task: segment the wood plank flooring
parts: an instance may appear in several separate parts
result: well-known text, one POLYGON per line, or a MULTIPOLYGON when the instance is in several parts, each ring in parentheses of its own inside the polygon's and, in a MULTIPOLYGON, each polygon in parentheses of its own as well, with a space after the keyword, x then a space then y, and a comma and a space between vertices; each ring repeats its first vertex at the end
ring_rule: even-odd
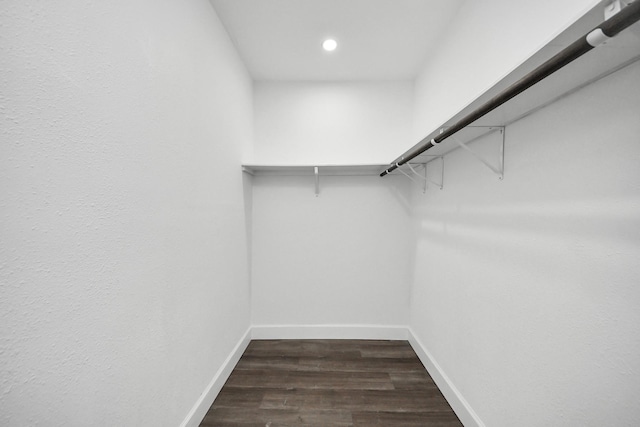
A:
POLYGON ((292 426, 431 426, 446 427, 462 425, 417 357, 407 341, 325 340, 261 340, 252 341, 200 425, 222 427, 254 426, 267 427, 292 426))

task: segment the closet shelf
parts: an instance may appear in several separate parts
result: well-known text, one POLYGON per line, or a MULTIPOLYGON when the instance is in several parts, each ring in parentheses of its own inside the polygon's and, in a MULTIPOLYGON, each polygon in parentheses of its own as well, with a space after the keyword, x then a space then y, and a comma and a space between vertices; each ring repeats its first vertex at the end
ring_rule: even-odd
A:
POLYGON ((254 176, 312 176, 315 180, 315 196, 318 197, 320 193, 320 177, 333 176, 379 176, 386 166, 383 164, 326 164, 304 165, 287 165, 243 164, 241 169, 247 173, 254 176))
POLYGON ((255 176, 312 176, 316 175, 316 167, 318 175, 325 176, 378 176, 385 168, 386 164, 329 164, 283 165, 251 164, 242 164, 243 171, 255 176))
MULTIPOLYGON (((636 22, 615 36, 594 48, 499 106, 476 119, 456 132, 457 126, 503 96, 507 91, 529 75, 538 72, 542 65, 558 54, 573 48, 580 39, 596 27, 603 24, 604 14, 603 3, 600 3, 536 53, 493 86, 403 154, 387 165, 381 176, 397 173, 407 159, 412 163, 428 163, 433 160, 476 140, 492 132, 497 128, 503 128, 595 82, 640 60, 640 22, 636 22), (437 144, 432 145, 435 137, 437 144), (447 138, 452 131, 451 137, 447 138)), ((628 19, 637 19, 640 1, 636 1, 627 7, 625 14, 634 16, 628 19)))

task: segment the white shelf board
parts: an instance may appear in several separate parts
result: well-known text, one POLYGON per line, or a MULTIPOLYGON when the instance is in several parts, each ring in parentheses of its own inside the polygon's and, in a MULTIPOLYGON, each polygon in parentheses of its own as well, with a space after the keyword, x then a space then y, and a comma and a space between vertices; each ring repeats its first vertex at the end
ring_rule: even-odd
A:
MULTIPOLYGON (((499 127, 506 126, 601 79, 628 65, 640 60, 640 22, 633 25, 605 43, 597 47, 478 120, 453 136, 464 143, 470 142, 488 132, 480 127, 499 127)), ((439 126, 423 140, 429 140, 439 134, 441 129, 452 125, 494 97, 502 91, 600 24, 604 19, 602 4, 599 4, 536 53, 446 122, 439 126)), ((459 147, 454 141, 445 140, 439 146, 433 147, 414 159, 411 163, 424 163, 432 160, 434 156, 443 156, 459 147)))
POLYGON ((383 171, 386 165, 382 164, 327 164, 287 165, 243 164, 242 167, 244 171, 252 175, 259 176, 311 176, 315 175, 315 167, 318 167, 318 174, 321 176, 377 176, 383 171))

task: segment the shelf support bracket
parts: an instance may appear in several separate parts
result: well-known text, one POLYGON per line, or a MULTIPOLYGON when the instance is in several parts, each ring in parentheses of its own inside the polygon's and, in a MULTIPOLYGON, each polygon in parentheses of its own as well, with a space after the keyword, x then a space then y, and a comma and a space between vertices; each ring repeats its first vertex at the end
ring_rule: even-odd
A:
POLYGON ((315 196, 318 197, 319 195, 320 190, 319 183, 319 169, 316 165, 314 168, 315 182, 315 196))
POLYGON ((421 174, 415 170, 413 166, 409 163, 406 164, 414 175, 419 177, 422 181, 421 183, 423 192, 423 194, 425 194, 428 186, 427 179, 427 169, 426 162, 423 166, 424 172, 425 173, 421 174))
POLYGON ((427 187, 428 183, 430 183, 436 186, 441 190, 443 189, 444 181, 444 158, 443 156, 439 156, 434 159, 424 164, 425 174, 425 184, 427 187), (428 180, 427 176, 427 170, 428 164, 439 159, 440 161, 440 182, 436 182, 432 180, 428 180))
POLYGON ((424 171, 424 173, 418 172, 411 164, 407 163, 405 164, 410 169, 411 175, 407 173, 399 167, 397 170, 411 181, 421 186, 423 194, 426 193, 427 185, 426 164, 422 164, 424 171))
POLYGON ((456 142, 459 146, 467 151, 492 171, 497 174, 500 180, 504 180, 504 156, 505 134, 505 126, 493 126, 491 127, 500 132, 499 152, 498 159, 498 165, 496 166, 489 161, 484 158, 483 156, 472 149, 466 144, 454 137, 451 137, 452 140, 456 142))

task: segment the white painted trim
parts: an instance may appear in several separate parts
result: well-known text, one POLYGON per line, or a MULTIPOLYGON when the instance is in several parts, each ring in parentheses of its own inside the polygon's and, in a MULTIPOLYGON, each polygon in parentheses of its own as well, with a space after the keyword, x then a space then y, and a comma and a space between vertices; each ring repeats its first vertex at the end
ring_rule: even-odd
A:
POLYGON ((252 339, 256 340, 267 339, 369 339, 392 340, 408 340, 417 355, 463 424, 467 427, 485 427, 485 425, 439 365, 410 328, 403 326, 362 325, 259 325, 250 327, 234 348, 182 423, 180 427, 197 427, 204 417, 252 339))
POLYGON ((417 355, 452 408, 462 423, 466 427, 485 427, 485 425, 440 366, 416 336, 410 327, 407 332, 409 342, 417 355))
POLYGON ((243 354, 251 340, 251 328, 249 328, 244 335, 236 345, 230 354, 216 373, 211 381, 184 420, 181 424, 181 427, 197 427, 204 418, 208 410, 211 406, 243 354))
POLYGON ((404 326, 362 325, 257 325, 252 328, 251 338, 256 340, 275 339, 360 339, 383 340, 408 340, 408 328, 404 326))

